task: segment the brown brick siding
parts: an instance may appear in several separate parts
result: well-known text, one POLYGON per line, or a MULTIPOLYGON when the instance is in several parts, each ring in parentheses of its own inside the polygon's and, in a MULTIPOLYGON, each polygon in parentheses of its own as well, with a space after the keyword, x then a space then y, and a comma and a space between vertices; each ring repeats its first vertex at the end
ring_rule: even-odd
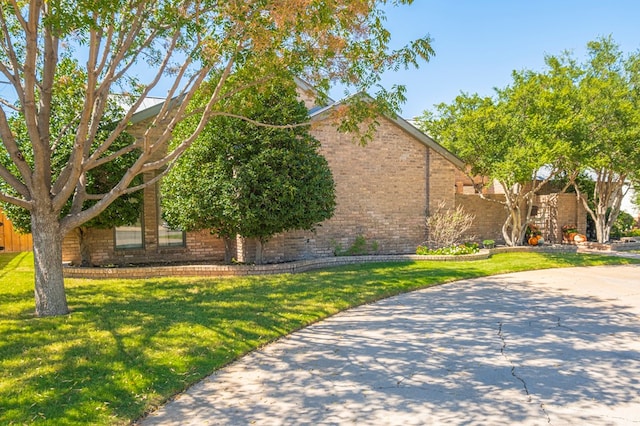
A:
MULTIPOLYGON (((461 175, 450 161, 406 133, 391 120, 381 119, 377 135, 364 147, 352 140, 352 136, 339 133, 330 122, 320 122, 313 125, 312 133, 321 143, 321 154, 325 156, 333 173, 336 189, 337 207, 333 218, 322 223, 313 231, 296 231, 276 235, 263 248, 263 257, 266 262, 280 262, 333 256, 336 248, 348 249, 359 236, 365 237, 371 253, 382 254, 399 254, 414 253, 416 246, 422 243, 426 238, 425 218, 428 211, 434 211, 443 200, 447 209, 459 205, 476 215, 472 233, 477 240, 492 239, 504 244, 501 228, 506 216, 505 207, 498 203, 484 200, 477 195, 456 194, 456 187, 461 175)), ((202 261, 219 262, 224 259, 224 242, 206 231, 187 233, 185 247, 159 247, 157 243, 158 208, 157 189, 153 187, 144 191, 144 248, 129 250, 115 250, 114 230, 91 229, 87 237, 90 243, 93 264, 117 264, 176 261, 202 261)), ((561 242, 561 226, 576 223, 581 233, 586 231, 586 215, 572 194, 552 194, 538 197, 539 215, 533 220, 542 228, 544 237, 550 242, 561 242)), ((255 260, 255 242, 239 238, 236 244, 236 259, 249 264, 255 260)), ((65 261, 79 263, 79 249, 77 232, 66 236, 63 249, 65 261)), ((492 194, 487 196, 498 198, 504 196, 492 194)), ((154 176, 150 174, 144 177, 149 180, 154 176)))
POLYGON ((321 151, 331 167, 335 182, 337 207, 333 218, 324 222, 314 231, 297 231, 275 236, 264 248, 264 259, 271 262, 304 259, 333 255, 336 246, 346 250, 352 245, 358 236, 365 237, 370 252, 386 254, 414 253, 416 248, 426 238, 425 219, 428 201, 431 208, 443 199, 450 205, 454 204, 455 188, 453 178, 456 170, 451 163, 409 135, 391 121, 382 118, 376 137, 365 146, 355 143, 350 135, 340 134, 329 122, 314 126, 313 133, 322 144, 321 151))
POLYGON ((487 239, 492 239, 500 244, 504 244, 504 240, 501 230, 502 225, 506 219, 507 213, 504 206, 497 201, 501 199, 504 200, 504 196, 498 195, 486 195, 490 200, 486 200, 475 194, 456 194, 455 198, 456 202, 456 206, 461 206, 465 212, 474 215, 474 224, 468 236, 475 238, 478 242, 487 239), (496 201, 490 201, 492 199, 496 201))
MULTIPOLYGON (((158 191, 156 186, 152 186, 144 190, 143 205, 143 219, 144 241, 142 249, 115 250, 115 230, 90 229, 87 238, 91 253, 91 263, 99 265, 174 261, 179 262, 202 261, 211 261, 215 262, 224 260, 224 243, 207 231, 193 232, 186 233, 186 247, 158 247, 158 225, 159 221, 158 191)), ((80 262, 79 244, 77 231, 73 231, 65 237, 63 244, 63 261, 76 264, 80 262)), ((138 137, 147 131, 148 122, 142 122, 133 126, 130 132, 138 137)), ((148 132, 151 140, 159 135, 163 129, 159 127, 148 132)), ((143 178, 148 181, 154 177, 156 173, 146 173, 143 178)), ((156 159, 161 157, 162 152, 158 152, 156 159)))
MULTIPOLYGON (((578 202, 574 194, 550 194, 537 196, 534 205, 538 207, 538 213, 530 220, 539 227, 545 240, 549 243, 562 243, 562 226, 569 224, 576 224, 580 233, 586 233, 586 221, 587 213, 578 202)), ((474 225, 470 235, 475 236, 476 240, 492 239, 500 244, 504 244, 501 228, 507 216, 507 212, 504 206, 496 201, 505 199, 503 195, 487 195, 486 197, 495 201, 486 200, 477 195, 455 194, 456 206, 462 206, 467 213, 475 214, 474 225)))
MULTIPOLYGON (((337 207, 333 218, 323 223, 314 231, 299 231, 276 235, 263 248, 265 262, 278 262, 332 256, 337 245, 345 249, 350 247, 358 236, 363 236, 370 246, 376 244, 376 253, 383 254, 414 253, 416 246, 423 242, 426 236, 425 219, 427 209, 434 209, 442 199, 451 207, 455 202, 455 168, 449 161, 408 134, 390 120, 381 119, 377 135, 364 147, 353 141, 352 136, 339 133, 330 122, 316 123, 311 131, 321 143, 321 152, 327 159, 332 170, 336 187, 337 207)), ((145 246, 139 250, 114 250, 114 230, 98 231, 90 235, 93 253, 92 262, 96 264, 117 264, 141 262, 178 261, 221 261, 224 257, 224 243, 206 232, 187 234, 186 247, 161 249, 157 245, 157 191, 153 188, 145 189, 144 212, 145 246)), ((255 258, 255 243, 240 240, 237 256, 239 261, 252 262, 255 258)), ((65 261, 78 261, 78 246, 70 235, 65 242, 65 261)))

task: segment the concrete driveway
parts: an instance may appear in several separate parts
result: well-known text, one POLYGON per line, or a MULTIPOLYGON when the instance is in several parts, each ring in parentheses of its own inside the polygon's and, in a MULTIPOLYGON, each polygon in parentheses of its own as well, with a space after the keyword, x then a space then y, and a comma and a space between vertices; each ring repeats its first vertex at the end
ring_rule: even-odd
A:
POLYGON ((609 266, 533 271, 457 282, 395 297, 347 311, 305 329, 253 353, 199 383, 142 421, 142 425, 333 425, 503 425, 514 424, 541 425, 640 425, 640 266, 609 266))

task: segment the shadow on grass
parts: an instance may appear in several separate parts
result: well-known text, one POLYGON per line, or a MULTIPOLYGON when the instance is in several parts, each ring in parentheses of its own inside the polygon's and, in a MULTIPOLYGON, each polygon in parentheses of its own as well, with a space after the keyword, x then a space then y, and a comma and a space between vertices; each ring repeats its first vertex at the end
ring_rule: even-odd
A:
POLYGON ((474 270, 428 271, 411 264, 396 264, 391 268, 383 264, 342 268, 328 272, 239 279, 157 279, 142 281, 70 281, 67 292, 72 313, 67 317, 6 321, 0 353, 9 362, 2 365, 11 389, 3 389, 4 422, 36 422, 40 419, 52 422, 69 422, 110 423, 138 418, 150 407, 158 404, 246 352, 348 307, 431 284, 447 275, 447 281, 474 274, 474 270), (25 406, 24 397, 33 399, 33 406, 25 406))
MULTIPOLYGON (((10 286, 12 283, 5 278, 9 276, 18 273, 20 270, 25 268, 25 261, 32 258, 29 252, 18 252, 16 253, 0 253, 0 283, 6 286, 10 286)), ((31 267, 31 275, 33 275, 33 264, 28 265, 31 267)))
MULTIPOLYGON (((0 417, 2 423, 103 424, 124 423, 137 419, 150 409, 243 354, 293 331, 354 305, 361 304, 437 283, 458 280, 487 274, 488 261, 448 264, 426 262, 356 265, 303 274, 235 279, 168 279, 97 281, 69 280, 67 293, 72 313, 65 317, 20 319, 0 318, 0 374, 4 377, 0 388, 0 405, 4 410, 0 417)), ((10 304, 21 297, 33 298, 20 293, 0 296, 12 298, 0 302, 10 304)), ((513 268, 505 255, 503 265, 488 272, 499 273, 504 268, 513 268)))

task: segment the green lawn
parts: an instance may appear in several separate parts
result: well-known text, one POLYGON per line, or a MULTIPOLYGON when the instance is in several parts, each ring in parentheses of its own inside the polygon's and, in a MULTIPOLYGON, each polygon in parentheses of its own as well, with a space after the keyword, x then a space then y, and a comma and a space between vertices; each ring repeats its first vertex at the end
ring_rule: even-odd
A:
POLYGON ((30 253, 0 255, 0 424, 127 424, 180 391, 243 354, 279 337, 346 308, 407 291, 465 278, 538 268, 638 263, 631 259, 569 254, 517 253, 498 254, 487 260, 463 262, 417 262, 355 265, 301 274, 239 278, 175 278, 136 280, 67 280, 67 296, 72 313, 68 316, 42 319, 33 317, 33 259, 30 253))

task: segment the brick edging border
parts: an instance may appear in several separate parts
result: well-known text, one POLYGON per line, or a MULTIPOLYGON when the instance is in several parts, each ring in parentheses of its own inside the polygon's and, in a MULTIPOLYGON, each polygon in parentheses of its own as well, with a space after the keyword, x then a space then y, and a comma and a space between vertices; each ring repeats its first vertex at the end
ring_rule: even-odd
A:
POLYGON ((492 253, 532 251, 553 252, 576 252, 576 246, 568 246, 524 247, 502 247, 491 249, 481 249, 479 253, 466 255, 447 256, 443 255, 377 255, 329 257, 304 260, 276 264, 256 265, 229 265, 207 264, 181 265, 162 265, 154 266, 105 268, 95 267, 79 267, 65 266, 63 275, 68 278, 115 279, 129 278, 133 279, 167 277, 173 276, 208 277, 240 276, 297 273, 334 266, 367 263, 425 261, 457 261, 480 260, 489 258, 492 253))
POLYGON ((405 262, 421 260, 456 261, 487 259, 490 255, 490 250, 482 250, 478 253, 469 255, 449 256, 392 255, 341 256, 303 260, 275 264, 255 265, 229 265, 207 264, 185 265, 160 265, 156 266, 103 268, 95 267, 64 267, 64 274, 66 278, 150 278, 174 276, 238 276, 298 273, 328 267, 353 264, 391 262, 405 262))

